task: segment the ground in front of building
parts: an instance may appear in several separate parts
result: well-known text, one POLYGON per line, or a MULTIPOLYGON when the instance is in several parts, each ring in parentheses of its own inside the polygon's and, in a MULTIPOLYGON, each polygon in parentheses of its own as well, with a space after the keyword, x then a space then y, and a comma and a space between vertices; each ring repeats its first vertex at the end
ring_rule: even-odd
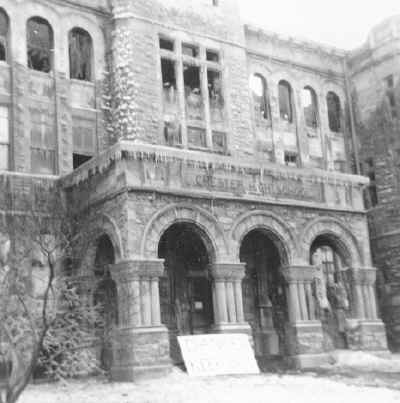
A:
POLYGON ((192 378, 178 368, 174 368, 171 374, 163 378, 141 381, 135 384, 121 383, 110 383, 100 380, 90 380, 74 382, 67 385, 53 384, 31 385, 23 396, 20 403, 137 403, 218 403, 229 402, 252 403, 272 401, 276 403, 335 403, 380 402, 385 403, 400 402, 400 357, 394 356, 389 359, 377 358, 364 353, 348 353, 340 352, 334 356, 337 364, 320 369, 316 372, 301 372, 267 373, 250 376, 231 376, 192 378))

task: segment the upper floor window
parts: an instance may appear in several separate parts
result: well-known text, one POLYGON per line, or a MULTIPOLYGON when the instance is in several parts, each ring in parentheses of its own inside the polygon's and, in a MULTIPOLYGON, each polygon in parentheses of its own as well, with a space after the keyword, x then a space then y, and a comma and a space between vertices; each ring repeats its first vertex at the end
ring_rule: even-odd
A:
POLYGON ((28 67, 31 69, 47 73, 51 71, 52 67, 53 36, 53 31, 47 20, 39 17, 33 17, 27 21, 27 45, 28 67))
POLYGON ((9 20, 7 15, 4 10, 0 9, 0 61, 7 61, 8 39, 9 24, 9 20))
POLYGON ((385 78, 384 82, 385 82, 386 95, 391 115, 392 119, 397 117, 397 115, 396 101, 394 75, 390 75, 385 78))
POLYGON ((6 106, 0 106, 0 170, 9 170, 9 149, 10 145, 9 130, 9 108, 6 106))
POLYGON ((88 81, 92 81, 92 38, 88 32, 80 28, 73 28, 69 34, 69 50, 70 72, 70 78, 79 80, 88 81))
POLYGON ((318 112, 317 97, 315 91, 311 87, 307 86, 302 90, 302 102, 303 110, 305 121, 307 127, 316 128, 318 125, 318 112))
POLYGON ((267 93, 267 87, 265 79, 260 75, 256 74, 251 77, 250 82, 250 86, 252 93, 253 101, 254 105, 256 122, 261 122, 264 120, 268 120, 270 116, 269 111, 269 107, 267 93))
POLYGON ((213 7, 214 6, 218 6, 219 4, 219 0, 212 0, 213 7))
POLYGON ((327 97, 328 119, 329 123, 329 127, 332 132, 340 132, 341 130, 341 107, 340 100, 337 94, 333 92, 328 92, 327 97))
POLYGON ((292 93, 292 89, 289 83, 282 79, 279 83, 279 103, 280 115, 281 119, 291 123, 293 122, 293 108, 292 93))

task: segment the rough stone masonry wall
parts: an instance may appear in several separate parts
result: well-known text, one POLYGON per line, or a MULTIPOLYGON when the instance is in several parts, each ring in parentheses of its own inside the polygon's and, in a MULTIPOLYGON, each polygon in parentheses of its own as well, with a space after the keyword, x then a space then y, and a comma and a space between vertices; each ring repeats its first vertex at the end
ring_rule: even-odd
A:
POLYGON ((400 349, 400 219, 400 166, 399 162, 400 154, 400 77, 398 73, 399 58, 396 54, 395 46, 397 42, 393 42, 381 49, 373 49, 368 52, 362 52, 351 61, 353 91, 353 104, 355 112, 360 151, 360 161, 364 169, 364 174, 368 174, 368 158, 373 161, 378 202, 377 206, 371 207, 368 213, 371 242, 371 248, 374 264, 378 269, 377 281, 378 295, 382 317, 387 327, 388 338, 390 347, 395 350, 400 349), (395 96, 397 108, 397 118, 391 116, 391 109, 386 95, 385 78, 393 73, 395 84, 395 96), (370 52, 374 52, 375 62, 370 59, 370 52), (381 54, 386 51, 386 58, 381 54))

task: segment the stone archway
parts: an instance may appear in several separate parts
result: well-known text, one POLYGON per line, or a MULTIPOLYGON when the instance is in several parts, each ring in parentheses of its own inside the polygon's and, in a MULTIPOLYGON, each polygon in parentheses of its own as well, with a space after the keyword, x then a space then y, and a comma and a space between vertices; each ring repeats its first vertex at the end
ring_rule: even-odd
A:
POLYGON ((242 215, 237 219, 232 227, 230 234, 231 249, 235 254, 235 258, 239 260, 240 248, 243 240, 247 234, 256 229, 260 230, 261 229, 269 232, 271 236, 275 238, 276 244, 280 250, 283 265, 289 265, 295 263, 297 259, 297 246, 295 238, 291 230, 279 217, 272 213, 260 210, 256 210, 242 215))
POLYGON ((229 249, 223 229, 220 226, 216 218, 205 210, 198 207, 182 203, 180 204, 172 204, 166 207, 153 216, 144 231, 140 247, 141 255, 145 258, 157 258, 159 241, 166 230, 173 224, 182 222, 191 223, 199 227, 210 241, 214 255, 212 260, 217 261, 225 261, 229 256, 229 249))

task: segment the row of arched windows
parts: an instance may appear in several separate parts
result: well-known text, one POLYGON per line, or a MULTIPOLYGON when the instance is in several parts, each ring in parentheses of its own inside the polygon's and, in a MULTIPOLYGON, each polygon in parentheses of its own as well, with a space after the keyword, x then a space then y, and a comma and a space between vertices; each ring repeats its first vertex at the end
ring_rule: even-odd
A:
MULTIPOLYGON (((258 74, 254 74, 251 79, 251 86, 256 118, 258 120, 269 120, 271 116, 269 101, 268 90, 265 78, 258 74)), ((305 122, 307 127, 315 128, 319 127, 318 99, 315 91, 311 86, 307 86, 302 89, 301 99, 305 122)), ((294 112, 293 91, 291 85, 286 80, 281 80, 278 85, 279 111, 281 120, 293 123, 294 117, 294 112)), ((341 119, 341 105, 339 97, 336 93, 329 91, 326 97, 329 127, 332 132, 340 132, 342 128, 341 119)))
MULTIPOLYGON (((53 69, 54 40, 53 29, 46 19, 39 17, 32 17, 27 22, 27 64, 30 69, 40 71, 47 73, 53 69)), ((92 67, 93 53, 93 46, 92 39, 89 33, 82 28, 76 27, 69 32, 69 52, 70 78, 87 81, 91 81, 93 77, 92 67)), ((8 61, 9 18, 5 11, 0 8, 0 61, 8 61)))

